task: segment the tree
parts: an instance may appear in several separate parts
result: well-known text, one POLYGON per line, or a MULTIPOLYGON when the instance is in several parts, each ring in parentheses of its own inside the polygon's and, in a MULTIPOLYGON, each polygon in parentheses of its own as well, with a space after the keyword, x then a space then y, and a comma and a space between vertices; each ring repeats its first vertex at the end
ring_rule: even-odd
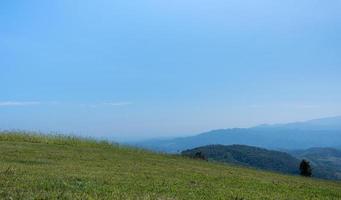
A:
POLYGON ((299 171, 300 169, 300 174, 301 176, 310 177, 312 176, 312 169, 310 165, 310 162, 306 160, 302 160, 300 164, 299 171))
POLYGON ((198 152, 196 152, 194 156, 195 159, 206 160, 207 160, 207 159, 204 154, 200 151, 198 152))

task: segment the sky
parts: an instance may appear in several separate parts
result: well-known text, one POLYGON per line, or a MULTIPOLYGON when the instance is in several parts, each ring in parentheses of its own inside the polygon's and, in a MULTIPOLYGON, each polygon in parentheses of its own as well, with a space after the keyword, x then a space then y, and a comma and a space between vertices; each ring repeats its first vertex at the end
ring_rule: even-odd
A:
POLYGON ((220 128, 247 127, 265 123, 283 123, 332 116, 341 115, 341 0, 289 0, 283 1, 255 0, 174 0, 170 1, 146 0, 117 1, 113 0, 61 0, 55 1, 33 0, 0 1, 0 130, 14 129, 76 134, 97 137, 112 138, 119 141, 166 137, 184 136, 220 128))

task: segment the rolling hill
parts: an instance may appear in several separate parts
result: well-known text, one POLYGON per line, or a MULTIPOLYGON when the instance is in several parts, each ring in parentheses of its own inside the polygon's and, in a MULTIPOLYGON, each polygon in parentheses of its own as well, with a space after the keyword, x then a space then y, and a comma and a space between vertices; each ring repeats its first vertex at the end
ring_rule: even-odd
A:
POLYGON ((325 179, 340 180, 341 162, 340 152, 334 149, 328 148, 314 148, 305 150, 289 151, 288 153, 279 151, 269 150, 261 148, 243 145, 206 145, 208 146, 199 147, 184 151, 180 154, 190 157, 195 157, 196 153, 201 153, 204 157, 210 161, 214 161, 244 166, 266 170, 290 174, 299 174, 298 167, 302 159, 309 160, 313 168, 313 177, 325 179))
POLYGON ((195 160, 176 155, 164 155, 104 142, 70 137, 31 135, 16 133, 1 133, 0 138, 0 199, 234 199, 341 199, 341 183, 279 174, 239 167, 195 160))
POLYGON ((261 147, 271 149, 305 149, 315 147, 341 147, 341 117, 335 117, 333 118, 328 118, 312 120, 305 122, 300 122, 287 124, 267 125, 263 125, 250 128, 245 128, 223 129, 211 131, 190 137, 177 138, 165 140, 153 140, 145 141, 135 144, 137 146, 157 151, 173 153, 178 153, 184 150, 212 144, 218 144, 227 145, 238 144, 261 147))
POLYGON ((298 165, 299 167, 300 160, 299 160, 287 153, 276 151, 269 150, 261 148, 243 145, 231 145, 227 146, 223 145, 210 145, 201 147, 184 151, 181 154, 186 156, 193 157, 199 152, 203 154, 209 161, 215 161, 234 164, 266 170, 275 171, 285 173, 295 174, 299 174, 298 165))

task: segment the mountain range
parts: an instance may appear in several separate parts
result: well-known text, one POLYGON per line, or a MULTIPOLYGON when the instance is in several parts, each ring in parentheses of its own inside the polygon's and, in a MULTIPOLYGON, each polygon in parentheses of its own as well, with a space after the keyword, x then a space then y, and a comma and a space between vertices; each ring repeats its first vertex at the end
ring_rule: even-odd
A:
POLYGON ((156 151, 171 153, 179 153, 184 150, 212 144, 230 145, 235 144, 247 145, 271 149, 278 150, 289 150, 306 149, 316 147, 328 147, 341 148, 341 116, 334 117, 310 120, 310 121, 290 123, 286 124, 264 125, 248 128, 242 128, 222 129, 210 131, 193 136, 169 139, 164 140, 156 139, 136 143, 133 145, 156 151))

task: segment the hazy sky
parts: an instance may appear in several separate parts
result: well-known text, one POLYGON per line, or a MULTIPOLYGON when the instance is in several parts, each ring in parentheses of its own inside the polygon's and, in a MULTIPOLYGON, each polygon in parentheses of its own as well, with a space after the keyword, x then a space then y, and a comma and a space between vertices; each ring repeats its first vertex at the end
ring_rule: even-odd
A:
POLYGON ((288 0, 284 1, 264 0, 204 0, 174 0, 170 1, 152 0, 59 0, 53 1, 39 0, 11 0, 0 2, 0 129, 20 129, 63 132, 123 139, 188 135, 212 129, 234 127, 245 127, 263 123, 278 123, 337 115, 341 114, 341 0, 288 0))

